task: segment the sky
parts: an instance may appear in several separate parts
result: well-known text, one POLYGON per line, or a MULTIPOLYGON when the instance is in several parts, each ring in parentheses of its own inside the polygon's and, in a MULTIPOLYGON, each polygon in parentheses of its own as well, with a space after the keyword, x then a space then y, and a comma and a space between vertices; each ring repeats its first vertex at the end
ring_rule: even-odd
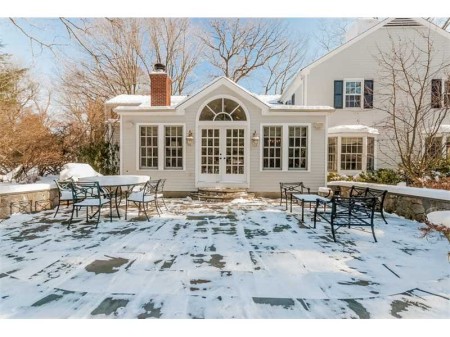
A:
MULTIPOLYGON (((14 61, 20 65, 31 69, 31 75, 40 80, 42 87, 50 89, 58 78, 58 66, 61 56, 55 54, 48 48, 43 48, 37 43, 32 41, 12 23, 9 18, 0 18, 0 41, 3 45, 3 51, 12 55, 14 61)), ((28 18, 14 18, 15 21, 36 37, 43 41, 48 41, 55 44, 59 50, 63 50, 65 54, 72 56, 76 51, 70 44, 67 33, 64 27, 57 18, 28 18)), ((317 52, 318 47, 313 37, 318 26, 329 20, 336 20, 334 19, 304 18, 284 18, 289 25, 293 33, 302 36, 308 37, 308 53, 306 62, 309 63, 317 52)), ((258 92, 259 86, 256 79, 251 79, 240 83, 249 90, 258 92)), ((192 21, 199 24, 206 19, 202 18, 197 18, 192 21)), ((208 71, 199 67, 196 71, 208 71)))
MULTIPOLYGON (((430 8, 450 8, 441 6, 432 6, 434 2, 445 3, 439 0, 428 0, 426 10, 415 4, 409 4, 407 8, 387 0, 379 0, 374 4, 368 3, 358 6, 353 1, 347 0, 336 1, 328 0, 305 1, 277 0, 261 0, 257 2, 240 0, 226 0, 226 7, 214 1, 196 0, 170 0, 170 7, 165 3, 151 1, 127 0, 125 5, 123 1, 113 0, 108 1, 108 6, 89 0, 79 0, 75 3, 52 0, 39 1, 29 0, 16 0, 2 5, 0 21, 0 42, 4 44, 3 51, 13 55, 14 61, 23 66, 31 69, 31 76, 38 79, 43 88, 51 89, 58 79, 58 66, 62 60, 48 49, 39 47, 36 43, 32 43, 7 17, 13 17, 39 38, 59 45, 66 55, 73 55, 77 51, 68 45, 67 33, 57 17, 61 16, 74 18, 81 17, 186 17, 203 19, 207 17, 277 17, 288 21, 294 34, 309 36, 307 58, 303 67, 318 56, 318 46, 314 34, 320 26, 331 20, 338 18, 402 16, 443 16, 442 11, 438 13, 429 12, 430 8), (33 28, 36 23, 39 29, 33 28)), ((251 80, 239 82, 249 90, 258 93, 259 85, 251 80)))

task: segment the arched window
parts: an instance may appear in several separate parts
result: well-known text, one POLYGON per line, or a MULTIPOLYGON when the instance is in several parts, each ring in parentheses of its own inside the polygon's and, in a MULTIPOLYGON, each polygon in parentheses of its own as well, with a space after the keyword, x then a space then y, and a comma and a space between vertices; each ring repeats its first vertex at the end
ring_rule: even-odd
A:
POLYGON ((212 101, 207 104, 203 109, 198 120, 203 121, 246 121, 246 117, 245 113, 243 109, 239 104, 234 101, 230 99, 224 98, 220 98, 212 101))

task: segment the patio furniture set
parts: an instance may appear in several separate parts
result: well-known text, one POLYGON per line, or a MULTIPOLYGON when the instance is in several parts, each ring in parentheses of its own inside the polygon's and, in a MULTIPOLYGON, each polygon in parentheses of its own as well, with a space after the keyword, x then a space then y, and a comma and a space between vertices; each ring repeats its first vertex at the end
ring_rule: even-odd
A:
POLYGON ((288 208, 288 198, 290 201, 290 211, 292 214, 292 205, 294 201, 301 204, 301 222, 304 223, 304 207, 306 203, 314 207, 313 218, 314 228, 316 228, 317 221, 323 220, 330 225, 334 242, 337 242, 335 232, 342 227, 370 227, 375 242, 377 242, 374 230, 374 218, 375 212, 379 212, 385 223, 387 224, 383 211, 384 203, 387 191, 381 191, 370 188, 364 188, 352 186, 348 197, 344 197, 340 195, 340 190, 323 189, 319 190, 320 195, 310 193, 310 189, 301 182, 280 182, 280 206, 285 199, 286 211, 288 208))
POLYGON ((86 221, 96 216, 96 228, 100 220, 101 211, 104 206, 109 204, 109 217, 111 222, 113 217, 113 210, 114 208, 118 218, 121 218, 119 209, 123 199, 125 199, 125 219, 127 219, 128 208, 130 204, 138 206, 139 213, 143 210, 147 220, 150 220, 147 212, 149 204, 153 204, 154 208, 159 216, 162 211, 161 202, 167 211, 167 207, 164 198, 164 187, 166 179, 151 180, 149 176, 139 176, 119 175, 115 176, 104 176, 80 178, 76 181, 72 180, 60 181, 55 181, 59 192, 59 201, 54 216, 55 218, 62 203, 66 203, 68 205, 72 204, 72 209, 70 218, 67 227, 69 229, 74 217, 78 217, 78 211, 86 207, 86 221), (93 210, 93 208, 97 208, 95 212, 89 215, 89 209, 93 210))

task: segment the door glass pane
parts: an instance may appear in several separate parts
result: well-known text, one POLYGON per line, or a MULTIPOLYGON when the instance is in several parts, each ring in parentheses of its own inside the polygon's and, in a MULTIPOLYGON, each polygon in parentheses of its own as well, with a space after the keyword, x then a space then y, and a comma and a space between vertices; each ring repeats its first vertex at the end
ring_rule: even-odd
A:
POLYGON ((201 174, 219 174, 219 129, 203 129, 202 132, 201 170, 201 174))
POLYGON ((244 174, 244 155, 240 155, 244 153, 244 129, 226 129, 226 163, 225 170, 226 174, 236 175, 237 174, 244 174))

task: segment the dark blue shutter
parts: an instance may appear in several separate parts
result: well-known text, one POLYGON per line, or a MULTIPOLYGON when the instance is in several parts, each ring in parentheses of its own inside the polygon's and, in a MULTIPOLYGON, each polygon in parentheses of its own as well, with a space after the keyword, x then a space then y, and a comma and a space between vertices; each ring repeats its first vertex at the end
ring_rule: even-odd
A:
POLYGON ((364 83, 364 109, 372 109, 373 107, 373 80, 365 80, 364 83))
POLYGON ((334 83, 334 107, 337 109, 342 109, 343 107, 343 81, 341 80, 335 80, 334 83))

